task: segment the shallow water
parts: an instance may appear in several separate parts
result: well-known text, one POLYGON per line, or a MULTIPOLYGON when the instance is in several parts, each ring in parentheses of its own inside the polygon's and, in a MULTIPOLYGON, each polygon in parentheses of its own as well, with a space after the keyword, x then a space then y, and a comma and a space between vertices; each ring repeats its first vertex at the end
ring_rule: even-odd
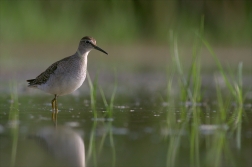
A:
MULTIPOLYGON (((252 110, 251 103, 244 104, 243 111, 243 120, 241 124, 236 127, 232 127, 228 124, 219 124, 216 120, 218 109, 214 102, 206 104, 200 103, 195 106, 178 102, 175 107, 170 104, 163 102, 146 101, 126 102, 123 105, 115 103, 113 109, 113 115, 109 116, 103 104, 98 101, 95 112, 90 105, 89 97, 76 96, 70 95, 59 98, 59 112, 57 122, 51 120, 51 115, 50 96, 40 96, 36 95, 28 96, 22 95, 17 98, 6 96, 0 97, 0 148, 1 166, 81 166, 85 163, 86 166, 142 166, 215 166, 251 166, 252 162, 251 155, 252 157, 252 125, 250 120, 252 119, 252 110), (199 119, 193 120, 193 112, 198 112, 200 115, 199 119)), ((227 108, 227 112, 232 113, 237 109, 234 104, 231 108, 227 108)))
MULTIPOLYGON (((0 166, 30 166, 34 167, 41 166, 75 166, 124 167, 202 166, 206 167, 219 166, 252 166, 252 100, 251 85, 252 81, 251 68, 251 48, 240 49, 220 48, 216 51, 222 63, 230 65, 230 69, 236 69, 239 62, 243 62, 243 69, 242 82, 244 101, 242 106, 238 105, 229 91, 214 62, 208 52, 202 51, 202 63, 200 95, 202 100, 198 103, 184 102, 180 101, 181 88, 179 82, 179 76, 173 76, 167 71, 170 67, 171 60, 167 46, 161 47, 150 46, 124 47, 113 47, 108 49, 109 58, 94 52, 89 58, 88 70, 92 79, 98 76, 98 84, 104 91, 106 97, 110 97, 115 86, 115 79, 117 83, 117 90, 112 114, 107 111, 103 103, 99 90, 97 90, 97 103, 94 109, 91 105, 87 80, 76 92, 59 98, 59 112, 57 122, 51 120, 51 101, 53 97, 37 90, 27 88, 25 80, 35 77, 53 62, 75 51, 75 44, 70 51, 69 46, 58 48, 40 45, 31 48, 18 43, 13 50, 13 44, 6 46, 4 43, 1 47, 0 76, 0 166), (170 99, 166 103, 167 83, 172 79, 172 88, 170 92, 170 99), (220 90, 223 101, 223 106, 217 98, 216 91, 216 85, 220 85, 220 90), (242 114, 242 118, 238 120, 238 113, 242 114)), ((181 54, 185 73, 191 61, 191 56, 188 56, 189 50, 185 49, 181 54)), ((230 72, 235 75, 232 81, 236 78, 236 72, 230 72)))

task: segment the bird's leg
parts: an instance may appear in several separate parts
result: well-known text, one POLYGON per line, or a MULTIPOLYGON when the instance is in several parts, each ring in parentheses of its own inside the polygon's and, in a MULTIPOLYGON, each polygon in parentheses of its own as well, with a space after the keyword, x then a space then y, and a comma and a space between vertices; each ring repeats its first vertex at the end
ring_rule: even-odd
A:
POLYGON ((57 99, 57 95, 55 95, 55 111, 56 117, 57 119, 58 110, 57 99))
POLYGON ((55 113, 56 107, 55 109, 56 98, 57 96, 55 94, 55 96, 51 103, 52 105, 52 119, 55 120, 55 113))
POLYGON ((51 101, 52 107, 52 111, 56 110, 55 109, 55 98, 51 101))

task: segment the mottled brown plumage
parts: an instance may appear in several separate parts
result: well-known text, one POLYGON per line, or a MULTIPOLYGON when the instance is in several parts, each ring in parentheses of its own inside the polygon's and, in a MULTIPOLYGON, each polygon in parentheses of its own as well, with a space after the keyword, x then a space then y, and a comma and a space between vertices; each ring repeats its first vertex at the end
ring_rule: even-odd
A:
POLYGON ((47 82, 51 74, 53 74, 56 69, 57 69, 58 65, 59 64, 63 61, 68 61, 69 57, 67 57, 54 63, 50 66, 47 69, 34 79, 27 80, 28 84, 29 84, 28 86, 32 87, 34 86, 43 84, 47 82))
POLYGON ((71 93, 80 87, 84 81, 86 77, 87 65, 87 57, 89 53, 92 49, 96 49, 106 54, 108 53, 96 46, 96 41, 94 38, 86 36, 81 39, 79 45, 78 49, 74 55, 67 57, 54 63, 50 66, 42 73, 34 79, 27 80, 29 87, 37 88, 46 92, 54 95, 56 97, 52 101, 52 106, 54 113, 57 111, 57 96, 63 95, 71 93))

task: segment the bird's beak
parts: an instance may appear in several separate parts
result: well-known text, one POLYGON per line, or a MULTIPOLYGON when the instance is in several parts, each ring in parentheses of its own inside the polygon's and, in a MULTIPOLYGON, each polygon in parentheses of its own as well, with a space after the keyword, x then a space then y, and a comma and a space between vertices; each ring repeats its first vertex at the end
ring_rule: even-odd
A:
POLYGON ((92 45, 94 48, 95 49, 100 51, 108 55, 108 53, 102 49, 97 46, 93 44, 92 45))

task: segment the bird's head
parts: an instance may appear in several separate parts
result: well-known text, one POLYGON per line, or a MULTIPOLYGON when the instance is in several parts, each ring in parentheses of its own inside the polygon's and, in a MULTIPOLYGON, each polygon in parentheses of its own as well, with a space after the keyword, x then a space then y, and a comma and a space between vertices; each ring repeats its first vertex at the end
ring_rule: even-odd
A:
POLYGON ((102 52, 106 54, 108 54, 108 53, 96 45, 96 40, 94 38, 87 36, 86 36, 82 38, 79 45, 79 49, 82 50, 88 51, 88 52, 92 50, 93 49, 95 49, 102 52))

